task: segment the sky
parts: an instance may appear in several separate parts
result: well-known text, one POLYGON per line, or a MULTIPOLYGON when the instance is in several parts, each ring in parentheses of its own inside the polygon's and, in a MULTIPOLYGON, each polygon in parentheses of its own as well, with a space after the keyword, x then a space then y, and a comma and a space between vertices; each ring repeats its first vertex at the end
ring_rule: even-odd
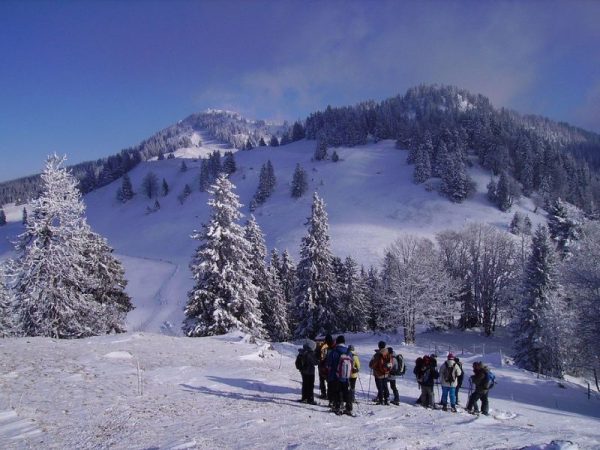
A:
POLYGON ((135 144, 192 113, 211 108, 233 109, 250 118, 294 121, 329 105, 346 105, 369 99, 380 100, 406 91, 410 87, 424 83, 452 84, 489 97, 494 105, 546 116, 600 133, 600 1, 324 1, 251 0, 227 1, 23 1, 1 0, 0 11, 0 181, 39 172, 46 155, 55 152, 67 155, 71 163, 104 157, 135 144))

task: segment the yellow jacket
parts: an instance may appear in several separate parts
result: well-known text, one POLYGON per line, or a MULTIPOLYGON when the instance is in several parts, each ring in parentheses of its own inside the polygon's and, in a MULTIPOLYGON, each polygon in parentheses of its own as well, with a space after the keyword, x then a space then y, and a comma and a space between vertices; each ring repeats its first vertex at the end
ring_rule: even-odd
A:
POLYGON ((357 353, 353 352, 352 351, 353 359, 353 370, 351 376, 351 378, 356 378, 358 377, 358 373, 360 369, 360 361, 358 356, 357 353))

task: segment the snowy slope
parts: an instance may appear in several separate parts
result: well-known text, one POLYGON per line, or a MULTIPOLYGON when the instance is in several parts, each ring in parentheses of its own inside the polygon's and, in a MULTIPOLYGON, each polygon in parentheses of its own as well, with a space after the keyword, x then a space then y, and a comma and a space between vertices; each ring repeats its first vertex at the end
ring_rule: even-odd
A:
MULTIPOLYGON (((410 233, 434 237, 437 232, 447 229, 459 229, 469 222, 487 222, 506 230, 514 212, 518 210, 529 215, 535 225, 545 219, 533 213, 533 205, 526 197, 508 213, 503 213, 489 203, 486 197, 486 187, 490 175, 476 165, 470 170, 478 189, 474 197, 461 204, 452 203, 435 192, 428 192, 424 185, 415 185, 412 181, 412 166, 406 164, 406 151, 395 149, 393 140, 359 147, 337 149, 341 161, 312 161, 315 141, 301 141, 281 147, 258 147, 248 151, 239 151, 235 154, 238 171, 231 177, 243 204, 248 205, 257 187, 260 168, 268 159, 272 161, 277 179, 275 193, 254 213, 266 237, 268 248, 288 249, 296 259, 300 243, 306 232, 305 222, 310 212, 313 191, 318 191, 327 204, 333 253, 341 257, 351 255, 364 265, 379 265, 384 249, 403 233, 410 233), (290 195, 290 184, 296 163, 300 163, 309 176, 309 188, 304 197, 294 201, 290 195)), ((168 333, 178 333, 183 316, 186 293, 192 285, 188 264, 197 244, 188 236, 208 218, 207 194, 198 191, 199 161, 186 159, 187 172, 180 172, 181 158, 143 162, 130 173, 134 190, 139 193, 127 205, 117 201, 115 195, 121 179, 86 196, 88 221, 96 231, 105 236, 125 265, 127 278, 130 282, 128 289, 136 308, 128 317, 129 329, 159 332, 166 320, 174 327, 168 333), (155 203, 142 195, 140 187, 143 178, 151 170, 170 185, 170 195, 158 198, 162 209, 148 215, 145 209, 155 203), (194 192, 182 206, 176 198, 187 182, 194 192)), ((0 259, 10 248, 7 237, 16 235, 21 228, 17 222, 0 228, 0 259)), ((19 222, 21 206, 9 211, 9 218, 19 222)), ((219 149, 218 142, 207 140, 203 142, 203 149, 219 149)))
MULTIPOLYGON (((466 350, 482 344, 477 333, 428 333, 417 336, 418 346, 403 347, 396 336, 350 335, 346 339, 357 347, 362 365, 357 389, 359 402, 355 408, 359 417, 335 416, 324 406, 311 406, 295 402, 300 396, 300 377, 293 364, 296 347, 290 344, 253 343, 239 334, 208 338, 182 338, 143 333, 130 333, 123 335, 59 341, 45 338, 0 339, 0 448, 13 449, 38 448, 71 449, 114 448, 197 449, 316 449, 329 448, 352 449, 591 449, 600 447, 600 396, 595 392, 589 401, 584 388, 566 381, 563 389, 553 380, 541 379, 508 365, 502 365, 500 354, 472 354, 466 350), (427 410, 413 405, 419 391, 412 375, 412 362, 418 356, 432 351, 437 345, 441 361, 448 348, 461 356, 469 377, 471 361, 484 359, 493 368, 499 382, 490 395, 491 417, 427 410), (401 406, 374 406, 368 400, 376 390, 366 367, 378 340, 383 337, 410 362, 406 378, 398 381, 401 406), (563 441, 563 446, 546 446, 553 441, 563 441)), ((496 353, 506 348, 507 339, 493 338, 485 341, 496 353)), ((466 402, 467 383, 459 398, 462 405, 466 402)))

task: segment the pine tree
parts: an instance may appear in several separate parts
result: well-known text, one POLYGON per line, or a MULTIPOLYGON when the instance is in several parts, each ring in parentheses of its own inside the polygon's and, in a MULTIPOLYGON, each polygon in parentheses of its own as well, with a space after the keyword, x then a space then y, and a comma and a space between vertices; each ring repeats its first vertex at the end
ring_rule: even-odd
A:
POLYGON ((298 280, 297 277, 297 269, 289 253, 286 248, 282 254, 280 267, 278 272, 284 297, 284 300, 287 306, 289 330, 295 330, 297 326, 294 318, 298 317, 295 312, 295 291, 298 280))
POLYGON ((443 140, 440 140, 438 144, 437 149, 435 156, 435 161, 432 168, 432 175, 436 177, 442 177, 443 179, 443 174, 448 171, 449 159, 449 155, 446 144, 443 140))
POLYGON ((306 191, 308 187, 307 177, 306 173, 298 163, 296 166, 293 176, 291 190, 291 194, 293 198, 300 198, 306 191))
POLYGON ((254 147, 250 138, 248 138, 245 145, 245 150, 250 150, 254 148, 254 147))
POLYGON ((339 156, 337 152, 337 151, 334 150, 332 154, 332 161, 334 162, 338 162, 339 160, 339 156))
POLYGON ((349 255, 344 262, 339 295, 339 306, 344 325, 342 329, 354 332, 366 331, 369 309, 366 294, 366 287, 359 271, 357 264, 349 255))
POLYGON ((429 152, 419 146, 419 150, 417 153, 415 163, 415 167, 414 171, 413 176, 415 183, 419 184, 424 182, 431 177, 431 165, 430 161, 429 152))
POLYGON ((578 240, 580 232, 580 227, 578 222, 569 216, 569 213, 565 204, 559 197, 548 207, 548 227, 551 238, 556 244, 558 250, 563 257, 570 255, 573 243, 578 240))
POLYGON ((376 270, 372 265, 364 276, 366 288, 366 297, 368 308, 368 313, 367 317, 368 321, 368 328, 373 331, 374 331, 380 328, 377 323, 377 316, 381 306, 381 296, 379 295, 381 288, 378 274, 376 270))
POLYGON ((540 225, 534 235, 531 246, 531 252, 526 269, 523 291, 523 297, 514 331, 515 353, 515 361, 519 366, 531 371, 562 377, 565 370, 564 337, 565 339, 564 323, 568 323, 565 317, 560 318, 559 315, 568 313, 561 301, 561 287, 558 282, 557 261, 552 242, 546 228, 540 225))
POLYGON ((225 153, 223 164, 223 172, 228 175, 229 175, 233 174, 236 170, 237 169, 235 160, 233 152, 229 151, 225 153))
POLYGON ((150 199, 154 197, 158 194, 158 179, 157 175, 153 172, 149 172, 144 178, 142 182, 142 189, 146 196, 150 199))
POLYGON ((236 222, 241 218, 239 198, 233 191, 234 185, 222 174, 209 190, 211 197, 208 203, 212 210, 212 215, 208 224, 204 225, 202 231, 194 233, 192 237, 201 242, 190 265, 195 284, 188 296, 183 330, 187 336, 207 336, 227 333, 235 328, 259 336, 264 335, 258 299, 258 289, 253 283, 253 275, 250 268, 250 245, 244 237, 244 229, 236 222))
POLYGON ((0 337, 5 337, 10 336, 14 333, 13 312, 13 306, 8 288, 7 287, 4 280, 4 273, 3 268, 0 264, 0 337))
POLYGON ((182 161, 180 167, 180 172, 184 173, 185 172, 186 172, 188 168, 186 162, 184 161, 182 161))
POLYGON ((210 171, 210 164, 208 159, 202 159, 201 164, 199 178, 199 188, 200 192, 206 192, 211 184, 212 182, 212 177, 210 171))
POLYGON ((76 338, 112 331, 108 328, 112 323, 119 332, 123 327, 122 320, 129 307, 121 295, 124 279, 111 269, 120 265, 116 260, 112 260, 105 244, 101 250, 94 251, 103 240, 88 227, 84 215, 84 207, 76 179, 62 166, 65 158, 49 157, 42 175, 43 191, 39 198, 32 203, 32 213, 16 247, 19 258, 11 265, 12 288, 15 296, 16 326, 19 333, 30 336, 47 336, 63 338, 76 338), (108 271, 108 278, 98 271, 100 267, 108 271), (111 293, 98 297, 99 290, 111 293), (115 317, 115 309, 123 313, 115 317))
POLYGON ((280 145, 277 136, 273 135, 270 140, 269 145, 269 146, 274 147, 276 147, 280 145))
POLYGON ((208 165, 210 176, 210 182, 212 183, 219 175, 223 170, 221 160, 221 155, 218 150, 214 150, 211 154, 208 159, 208 165))
POLYGON ((259 146, 262 147, 266 146, 266 143, 263 137, 261 137, 259 141, 259 146))
POLYGON ((512 206, 515 195, 514 189, 512 181, 504 170, 501 174, 497 185, 495 199, 496 203, 500 210, 505 212, 509 210, 512 206))
POLYGON ((263 295, 262 303, 263 321, 265 325, 265 329, 271 341, 278 342, 286 341, 290 336, 288 305, 286 301, 281 281, 276 269, 273 265, 269 265, 267 272, 267 281, 263 295))
POLYGON ((441 190, 452 202, 460 203, 470 196, 474 189, 473 182, 467 173, 464 164, 456 154, 450 154, 446 159, 447 163, 444 168, 440 167, 442 182, 441 190))
POLYGON ((292 128, 291 135, 291 141, 293 142, 298 141, 305 138, 305 130, 303 126, 300 122, 296 121, 293 126, 292 128))
POLYGON ((28 220, 28 216, 27 209, 24 207, 22 211, 22 224, 25 225, 26 225, 28 220))
POLYGON ((157 159, 160 161, 164 160, 165 159, 163 151, 161 150, 158 155, 157 159))
POLYGON ((122 184, 120 188, 117 193, 117 199, 124 203, 128 201, 133 198, 134 194, 132 184, 128 174, 126 172, 122 178, 122 184))
POLYGON ((5 213, 3 209, 1 207, 0 210, 0 226, 6 225, 7 222, 5 213))
POLYGON ((163 178, 162 183, 162 194, 163 196, 167 196, 169 192, 169 186, 166 180, 166 179, 163 178))
POLYGON ((296 338, 307 337, 313 338, 320 334, 334 331, 336 321, 333 291, 335 281, 331 265, 332 257, 329 245, 328 222, 323 200, 315 192, 313 199, 311 216, 308 222, 308 234, 302 239, 301 250, 301 258, 297 268, 298 282, 295 294, 295 310, 297 326, 295 332, 296 338))
POLYGON ((318 139, 316 143, 314 158, 315 160, 320 161, 326 159, 328 150, 327 143, 322 139, 318 139))

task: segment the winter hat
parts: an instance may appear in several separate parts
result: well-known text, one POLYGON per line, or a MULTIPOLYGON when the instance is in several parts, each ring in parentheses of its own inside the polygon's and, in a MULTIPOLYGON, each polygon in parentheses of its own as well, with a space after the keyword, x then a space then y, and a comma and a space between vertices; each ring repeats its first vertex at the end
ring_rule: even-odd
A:
POLYGON ((336 344, 344 344, 345 342, 345 337, 343 335, 339 335, 336 339, 336 344))
POLYGON ((387 349, 390 354, 393 354, 394 351, 392 347, 388 347, 387 349))
POLYGON ((387 346, 386 345, 385 341, 379 341, 378 346, 379 349, 383 349, 387 346))
POLYGON ((450 352, 447 357, 448 360, 454 360, 455 358, 453 353, 451 352, 450 352))
POLYGON ((311 340, 307 340, 304 344, 303 347, 305 350, 314 351, 316 347, 316 343, 315 342, 311 340))
POLYGON ((329 344, 327 345, 332 345, 333 343, 333 338, 331 334, 327 334, 325 338, 325 343, 329 344))

